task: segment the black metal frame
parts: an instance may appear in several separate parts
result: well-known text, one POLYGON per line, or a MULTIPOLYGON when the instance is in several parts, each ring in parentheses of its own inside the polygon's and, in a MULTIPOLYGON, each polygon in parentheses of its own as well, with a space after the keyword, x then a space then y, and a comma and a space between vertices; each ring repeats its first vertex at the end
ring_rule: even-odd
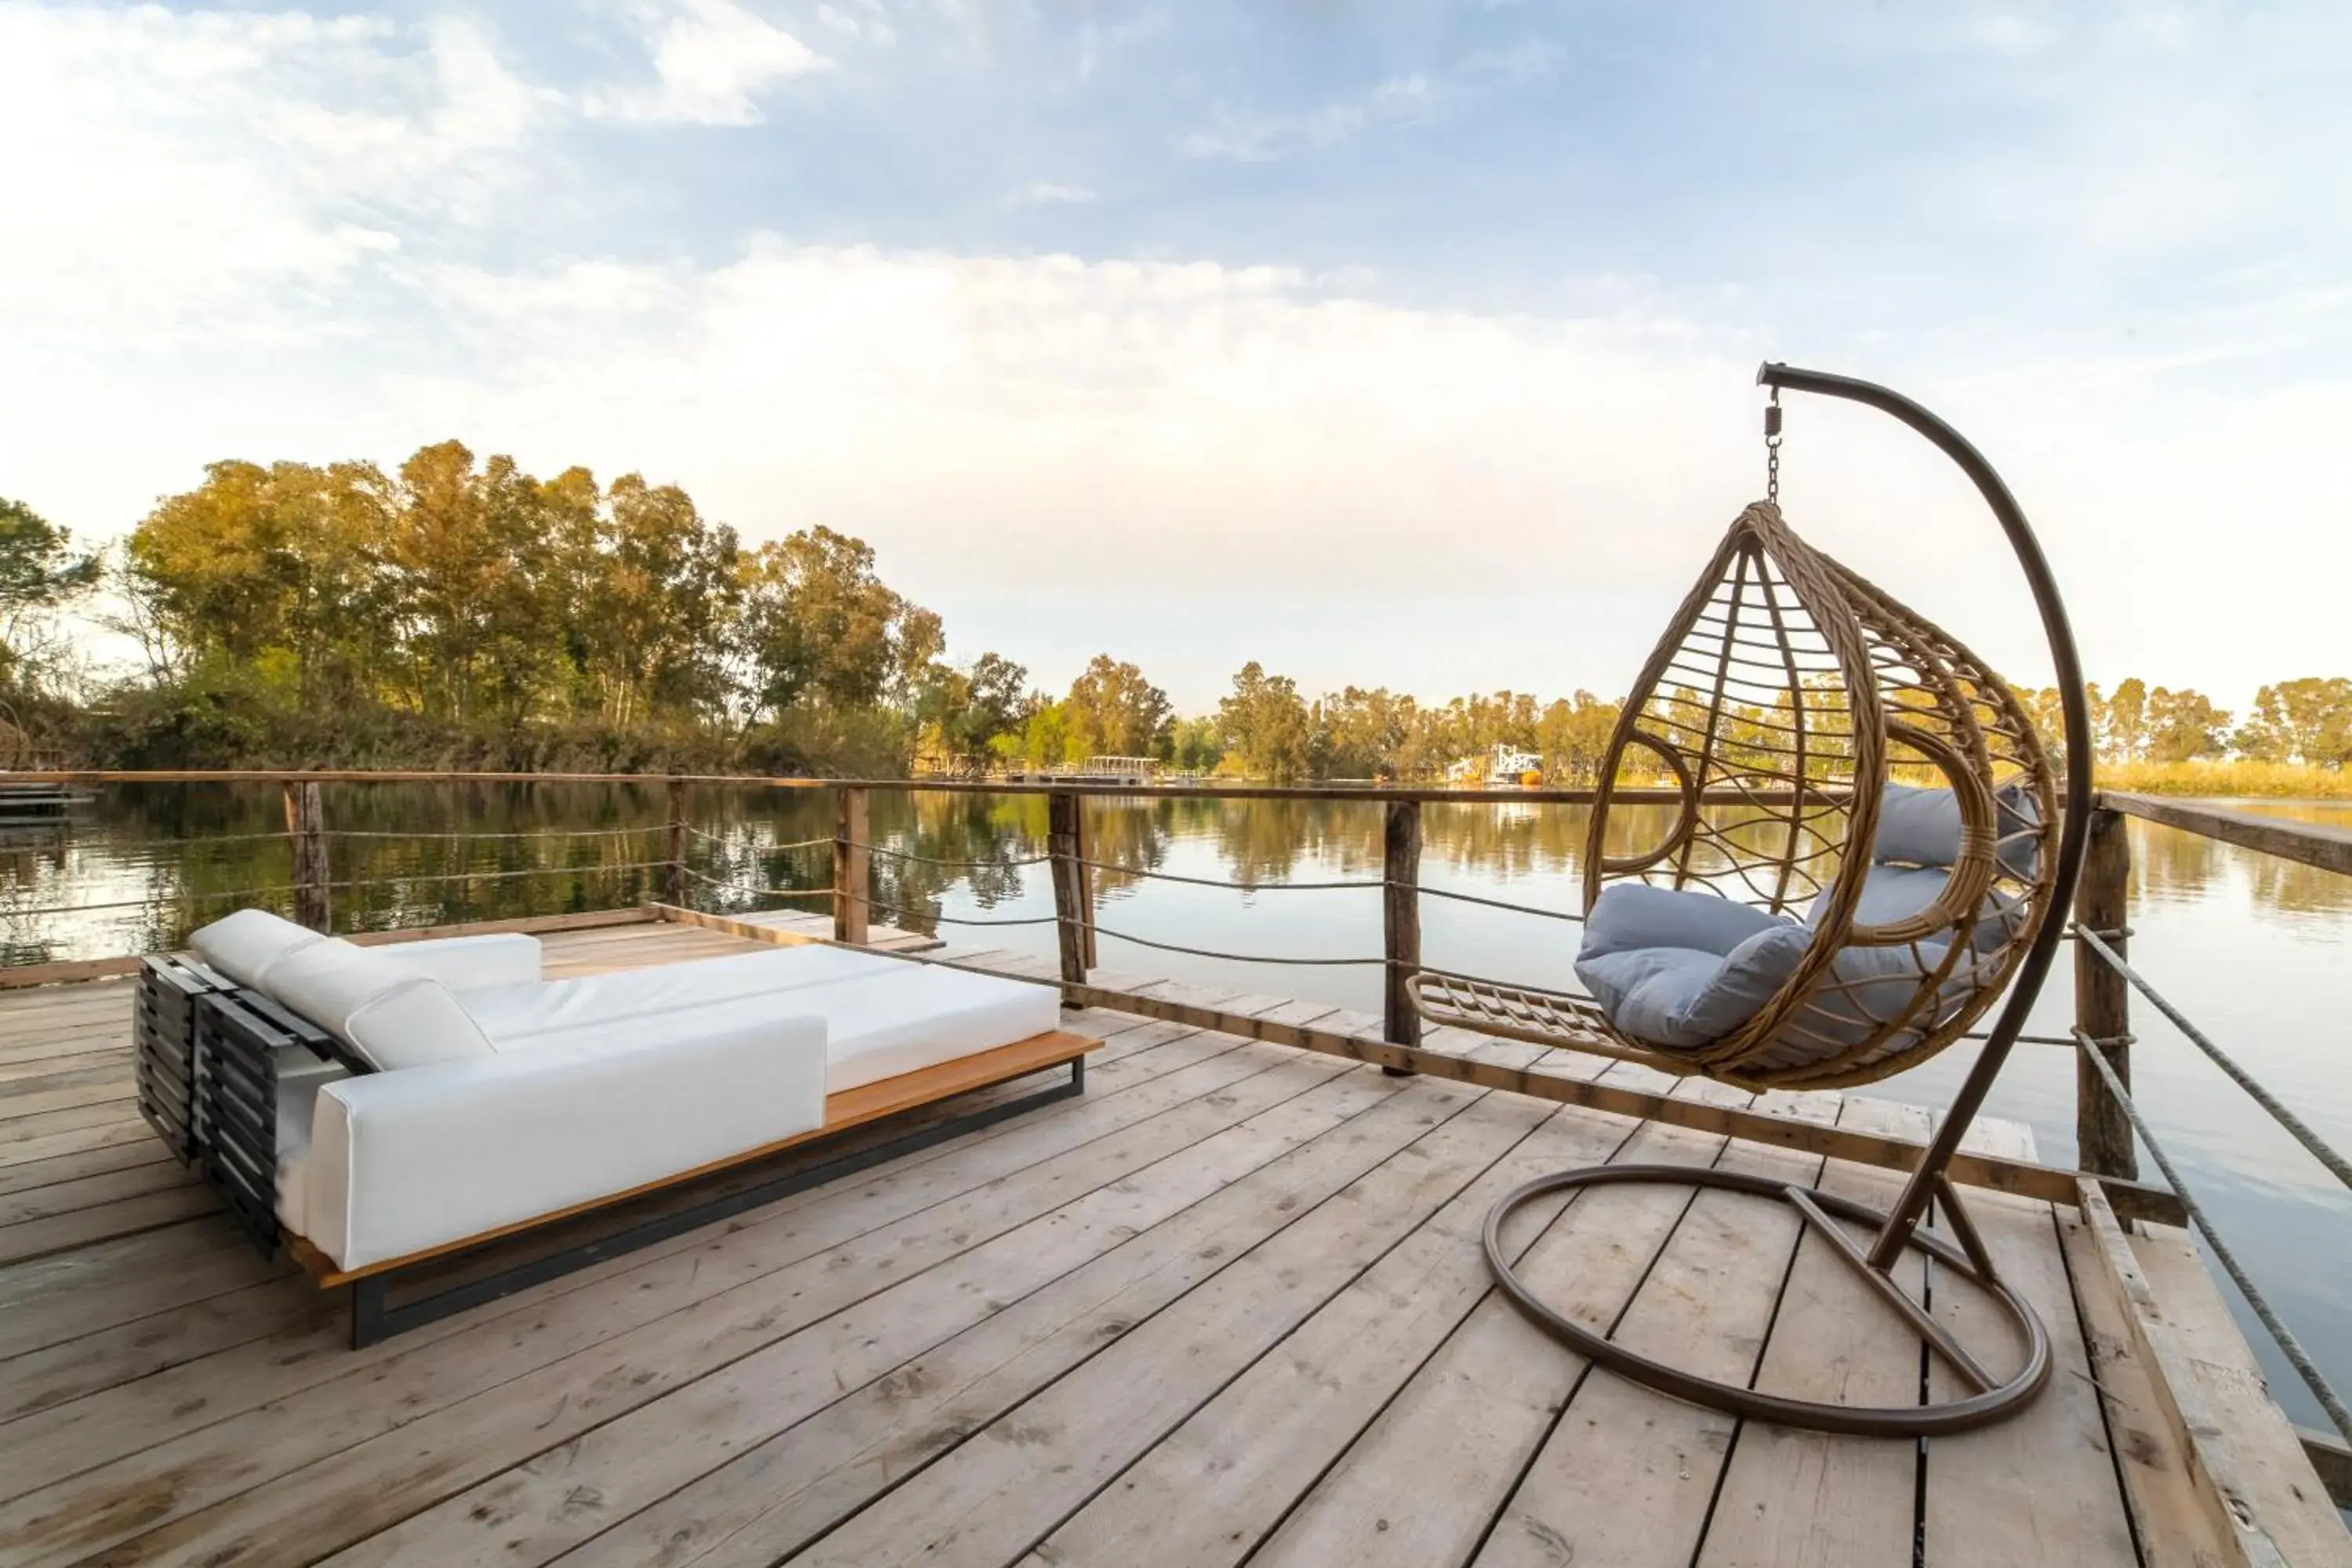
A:
POLYGON ((2029 1304, 2000 1279, 1947 1173, 2023 1027, 2062 941, 2087 848, 2092 792, 2089 716, 2077 651, 2055 577, 2015 499, 1992 466, 1958 432, 1917 404, 1888 388, 1847 377, 1768 363, 1759 372, 1758 384, 1773 388, 1776 403, 1767 423, 1768 447, 1779 447, 1778 394, 1784 388, 1857 402, 1888 414, 1929 440, 1968 475, 1998 520, 2033 595, 2052 655, 2064 716, 2065 800, 2057 858, 2044 920, 2014 974, 2011 994, 1944 1120, 1892 1209, 1883 1213, 1815 1188, 1717 1169, 1654 1165, 1587 1167, 1538 1178, 1505 1195, 1489 1210, 1484 1239, 1488 1266, 1499 1286, 1531 1321, 1600 1365, 1676 1398, 1747 1417, 1815 1430, 1913 1439, 1983 1426, 2022 1409, 2046 1385, 2053 1363, 2048 1332, 2029 1304), (1913 1326, 1972 1391, 1958 1398, 1917 1406, 1874 1408, 1769 1395, 1747 1386, 1708 1379, 1620 1345, 1545 1305, 1517 1276, 1499 1239, 1503 1225, 1518 1207, 1550 1192, 1626 1182, 1653 1182, 1748 1193, 1788 1204, 1875 1295, 1913 1326), (2005 1381, 1998 1381, 1893 1279, 1894 1264, 1913 1248, 1988 1292, 2026 1340, 2022 1365, 2005 1381), (1932 1204, 1959 1243, 1920 1231, 1932 1204), (1871 1234, 1865 1247, 1837 1222, 1857 1222, 1871 1234))
POLYGON ((209 992, 194 998, 194 1063, 198 1124, 204 1135, 195 1155, 202 1173, 222 1194, 234 1219, 265 1255, 274 1252, 282 1237, 278 1217, 277 1108, 280 1053, 299 1048, 356 1074, 376 1070, 331 1035, 254 990, 234 989, 209 992))
MULTIPOLYGON (((903 1135, 816 1164, 803 1166, 680 1210, 654 1216, 613 1233, 533 1258, 499 1272, 394 1303, 390 1297, 393 1284, 440 1270, 521 1239, 519 1236, 504 1237, 404 1267, 362 1276, 352 1281, 352 1345, 354 1350, 809 1189, 820 1186, 1085 1092, 1085 1058, 1070 1059, 1067 1082, 922 1126, 903 1135)), ((797 1146, 795 1152, 819 1152, 872 1130, 876 1123, 865 1123, 797 1146)), ((970 1093, 1059 1068, 1055 1064, 964 1091, 970 1093)), ((919 1114, 931 1107, 919 1106, 898 1113, 883 1123, 919 1114)))
POLYGON ((139 1111, 176 1159, 185 1165, 198 1160, 204 1142, 195 1086, 196 1004, 205 994, 233 988, 234 983, 201 963, 164 953, 144 957, 134 1003, 132 1035, 134 1083, 139 1111))

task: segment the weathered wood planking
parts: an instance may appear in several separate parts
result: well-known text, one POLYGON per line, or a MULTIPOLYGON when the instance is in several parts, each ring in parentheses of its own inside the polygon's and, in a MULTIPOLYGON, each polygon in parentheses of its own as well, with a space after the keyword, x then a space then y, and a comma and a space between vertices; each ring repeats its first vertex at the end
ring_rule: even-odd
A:
MULTIPOLYGON (((2088 1565, 2130 1563, 2127 1507, 2151 1564, 2205 1561, 2149 1544, 2159 1521, 2204 1522, 2181 1470, 2130 1435, 2136 1367, 2106 1358, 2120 1320, 2095 1291, 2072 1212, 1979 1194, 1979 1224, 2057 1333, 2062 1385, 2015 1423, 1917 1448, 1743 1427, 1587 1370, 1489 1289, 1475 1241, 1488 1200, 1534 1170, 1598 1159, 1715 1160, 1804 1179, 1821 1153, 1675 1122, 1688 1112, 1779 1125, 1829 1122, 1866 1142, 1923 1139, 1921 1112, 1838 1094, 1748 1096, 1594 1058, 1430 1030, 1446 1072, 1386 1079, 1342 1053, 1276 1050, 1250 1037, 1378 1037, 1380 1019, 1279 997, 1126 976, 1117 985, 1174 1017, 1094 1005, 1066 1025, 1099 1039, 1087 1096, 354 1353, 329 1301, 201 1215, 0 1266, 0 1529, 11 1563, 183 1561, 751 1565, 775 1563, 1349 1564, 1351 1568, 1578 1561, 1707 1563, 1891 1561, 2031 1562, 2030 1542, 2088 1565), (1677 1110, 1647 1121, 1490 1090, 1476 1079, 1535 1073, 1677 1110)), ((1737 1194, 1598 1188, 1513 1227, 1523 1275, 1553 1300, 1677 1359, 1774 1384, 1872 1376, 1874 1332, 1916 1391, 1918 1345, 1831 1261, 1813 1272, 1784 1211, 1737 1194)), ((0 1121, 63 1146, 0 1168, 0 1232, 57 1219, 104 1228, 118 1205, 191 1190, 136 1122, 60 1124, 106 1104, 0 1121)), ((2249 1468, 2274 1488, 2296 1441, 2251 1373, 2211 1370, 2246 1353, 2215 1297, 2195 1360, 2249 1468)), ((746 950, 730 931, 657 923, 551 935, 550 970, 570 973, 746 950)), ((1059 965, 977 946, 939 951, 947 962, 1052 981, 1059 965)), ((0 997, 0 1030, 37 1040, 43 1003, 81 987, 0 997)), ((2022 1129, 1987 1121, 1969 1140, 1979 1160, 2032 1163, 2022 1129)), ((1824 1182, 1871 1197, 1895 1178, 1832 1158, 1824 1182)), ((2292 1522, 2331 1559, 2325 1503, 2292 1522)))

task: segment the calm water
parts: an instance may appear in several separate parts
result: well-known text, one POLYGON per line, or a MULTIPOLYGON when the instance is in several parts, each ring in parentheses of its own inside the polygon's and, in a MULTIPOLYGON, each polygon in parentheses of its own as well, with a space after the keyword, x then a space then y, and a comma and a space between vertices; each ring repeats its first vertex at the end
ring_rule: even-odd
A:
MULTIPOLYGON (((1312 958, 1370 958, 1381 950, 1377 892, 1306 890, 1285 883, 1378 879, 1381 813, 1377 804, 1161 801, 1088 804, 1096 860, 1251 885, 1248 891, 1104 876, 1100 891, 1101 963, 1138 973, 1213 982, 1377 1011, 1378 967, 1243 964, 1150 950, 1113 932, 1200 948, 1312 958)), ((2134 823, 2133 962, 2337 1148, 2352 1148, 2352 1092, 2343 1004, 2352 994, 2352 880, 2134 823)), ((633 868, 666 854, 660 789, 362 785, 328 787, 334 878, 385 884, 335 892, 338 926, 355 930, 606 907, 657 892, 659 871, 633 868), (468 844, 415 838, 418 833, 468 833, 468 844), (494 838, 554 829, 572 837, 494 838)), ((151 951, 291 876, 277 787, 207 785, 113 789, 57 827, 0 829, 0 938, 11 963, 151 951)), ((2192 1187, 2340 1388, 2352 1387, 2352 1199, 2149 1006, 2135 1007, 2137 1092, 2192 1187)), ((1051 954, 1051 925, 959 926, 1051 915, 1045 868, 1011 863, 1045 852, 1042 798, 877 795, 875 841, 909 853, 986 865, 949 871, 877 857, 877 900, 919 912, 885 918, 964 942, 1051 954)), ((1428 808, 1423 883, 1570 911, 1580 907, 1582 808, 1505 804, 1428 808)), ((777 888, 817 888, 829 880, 828 852, 769 847, 832 833, 826 796, 712 788, 693 796, 692 864, 708 876, 777 888)), ((1430 899, 1423 906, 1425 959, 1432 964, 1556 985, 1570 982, 1577 927, 1430 899)), ((2020 1046, 1988 1110, 2032 1124, 2045 1162, 2073 1162, 2074 1059, 2064 1048, 2020 1046)), ((1966 1046, 1869 1091, 1937 1108, 1949 1100, 1968 1063, 1966 1046)), ((2316 1426, 2326 1422, 2248 1314, 2233 1303, 2292 1415, 2316 1426)), ((2063 955, 2034 1030, 2063 1033, 2073 1004, 2063 955)), ((2352 826, 2352 807, 2263 805, 2281 815, 2352 826)), ((708 909, 771 907, 775 901, 697 883, 708 909)))

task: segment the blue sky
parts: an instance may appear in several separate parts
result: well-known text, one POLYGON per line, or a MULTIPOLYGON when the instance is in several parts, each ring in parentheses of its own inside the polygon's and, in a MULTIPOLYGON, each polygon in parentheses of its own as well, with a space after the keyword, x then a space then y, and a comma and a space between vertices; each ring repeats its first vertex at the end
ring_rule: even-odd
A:
MULTIPOLYGON (((1324 686, 1620 690, 1710 542, 1757 486, 1755 362, 1780 356, 1895 381, 1960 423, 2010 473, 2072 584, 2092 672, 2200 685, 2236 703, 2261 679, 2347 668, 2332 595, 2352 566, 2341 437, 2352 417, 2352 210, 2339 150, 2352 142, 2352 12, 2339 5, 1022 5, 916 0, 604 0, 576 5, 400 5, 344 11, 0 4, 0 207, 18 219, 0 268, 0 487, 95 538, 117 533, 215 457, 395 459, 430 438, 676 481, 753 538, 822 521, 873 540, 890 579, 944 613, 956 656, 1000 648, 1058 686, 1094 651, 1133 658, 1192 708, 1248 658, 1324 686)), ((2025 605, 1958 482, 1901 436, 1851 410, 1792 410, 1788 502, 1798 523, 2023 677, 2041 678, 2025 605)))

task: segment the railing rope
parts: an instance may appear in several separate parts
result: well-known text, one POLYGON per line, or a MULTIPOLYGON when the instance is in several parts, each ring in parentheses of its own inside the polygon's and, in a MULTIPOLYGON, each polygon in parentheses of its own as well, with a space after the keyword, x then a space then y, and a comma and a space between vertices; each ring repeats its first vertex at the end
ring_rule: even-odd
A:
POLYGON ((2352 1161, 2347 1161, 2198 1027, 2123 958, 2119 941, 2113 945, 2095 932, 2078 931, 2084 952, 2102 958, 2117 984, 2135 987, 2192 1043, 2347 1187, 2352 1188, 2352 1161))
POLYGON ((2105 1075, 2094 1069, 2087 1054, 2095 1051, 2127 1090, 2130 1079, 2129 991, 2125 982, 2081 937, 2095 931, 2114 933, 2116 952, 2126 945, 2130 858, 2127 826, 2121 814, 2101 807, 2091 814, 2086 854, 2075 901, 2075 1030, 2095 1042, 2077 1061, 2076 1122, 2079 1168, 2096 1174, 2136 1178, 2137 1168, 2131 1122, 2108 1089, 2105 1075))
POLYGON ((2352 1442, 2352 1415, 2292 1331, 2284 1324, 2239 1262, 2231 1247, 2189 1190, 2105 1055, 2084 1036, 2079 1037, 2080 1058, 2105 1079, 2105 1087, 2137 1133, 2191 1222, 2263 1326, 2340 1433, 2352 1442))

